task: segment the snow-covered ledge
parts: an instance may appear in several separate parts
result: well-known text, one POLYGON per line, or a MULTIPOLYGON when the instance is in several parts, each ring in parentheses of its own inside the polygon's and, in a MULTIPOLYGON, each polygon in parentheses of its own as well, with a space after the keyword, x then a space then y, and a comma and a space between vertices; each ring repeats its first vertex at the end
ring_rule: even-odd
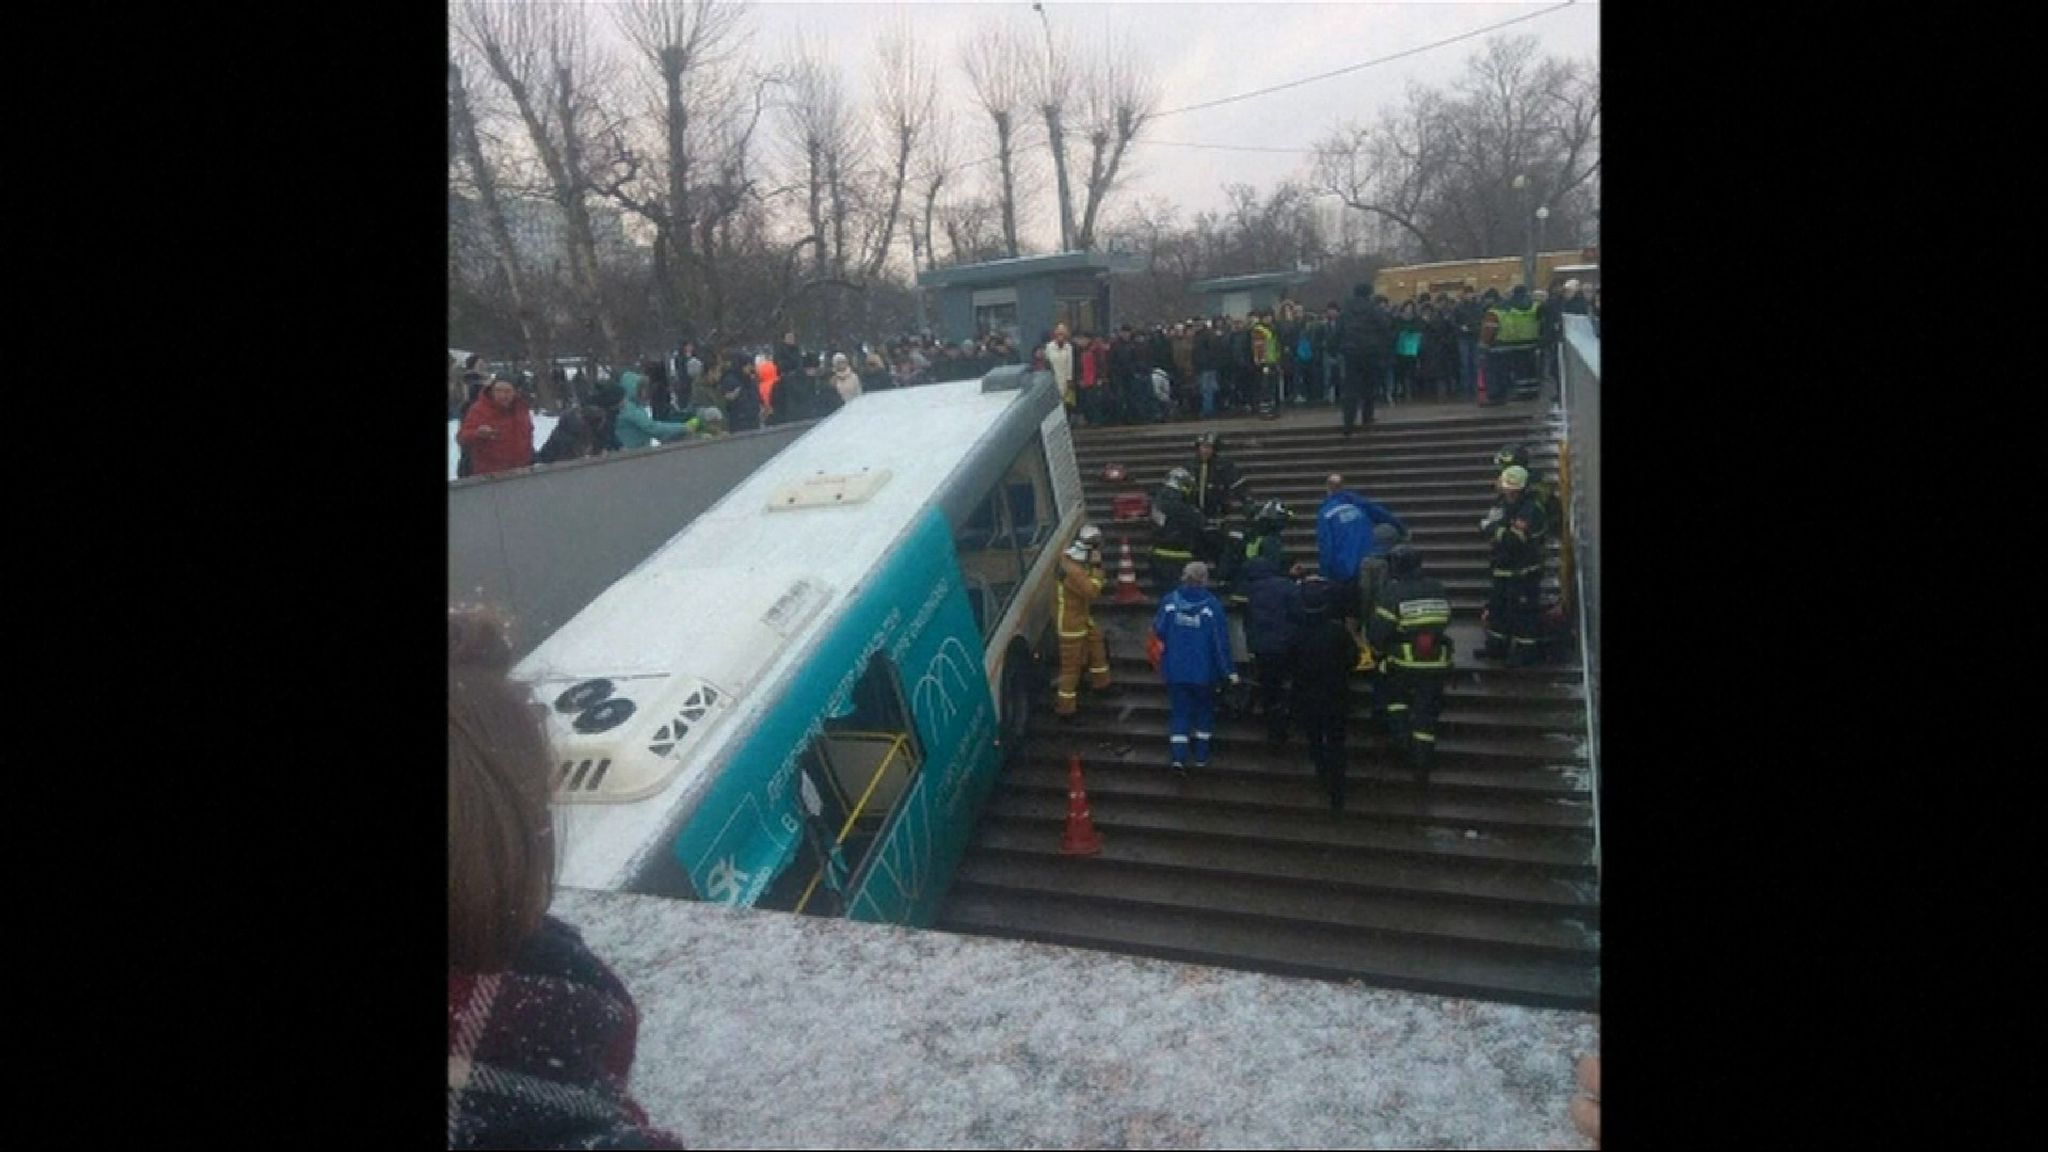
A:
POLYGON ((1202 1147, 1590 1147, 1568 1121, 1575 1055, 1596 1049, 1596 1017, 1585 1013, 1523 1008, 1004 941, 657 899, 563 891, 554 907, 625 980, 643 1016, 632 1090, 656 1121, 696 1148, 880 1147, 1202 1147))

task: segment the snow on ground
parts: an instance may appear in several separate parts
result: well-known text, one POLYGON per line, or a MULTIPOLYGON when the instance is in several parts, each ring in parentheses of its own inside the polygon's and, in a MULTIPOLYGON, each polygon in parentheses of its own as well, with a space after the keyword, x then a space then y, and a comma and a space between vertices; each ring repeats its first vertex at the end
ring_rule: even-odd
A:
MULTIPOLYGON (((558 421, 558 417, 534 411, 532 415, 533 429, 533 443, 536 454, 547 441, 558 421)), ((460 454, 460 448, 455 439, 460 422, 452 419, 448 424, 448 480, 455 481, 460 454)))
POLYGON ((1576 1055, 1596 1049, 1597 1017, 1210 968, 1034 944, 792 916, 699 903, 563 890, 554 907, 625 980, 642 1014, 633 1092, 655 1120, 695 1148, 1242 1147, 1590 1147, 1567 1118, 1576 1055))

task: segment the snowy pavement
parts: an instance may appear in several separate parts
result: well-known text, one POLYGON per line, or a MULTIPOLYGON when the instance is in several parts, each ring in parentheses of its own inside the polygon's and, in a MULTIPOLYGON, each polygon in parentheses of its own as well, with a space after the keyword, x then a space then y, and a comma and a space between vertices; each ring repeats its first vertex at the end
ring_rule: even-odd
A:
POLYGON ((1575 1056, 1597 1047, 1597 1017, 1583 1013, 1515 1007, 1014 942, 658 899, 563 890, 554 907, 625 980, 643 1016, 632 1090, 654 1119, 694 1148, 989 1147, 1246 1148, 1259 1147, 1590 1148, 1568 1120, 1575 1056))

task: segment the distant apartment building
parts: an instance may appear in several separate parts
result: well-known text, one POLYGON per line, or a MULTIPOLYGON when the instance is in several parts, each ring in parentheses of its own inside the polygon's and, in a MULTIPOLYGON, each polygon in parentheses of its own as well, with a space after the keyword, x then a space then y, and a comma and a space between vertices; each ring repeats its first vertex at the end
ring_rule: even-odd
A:
MULTIPOLYGON (((508 200, 505 204, 506 222, 517 257, 523 269, 544 274, 565 270, 569 261, 565 221, 559 208, 550 201, 508 200)), ((488 275, 495 263, 496 252, 480 205, 472 198, 451 194, 449 198, 449 225, 455 265, 465 275, 488 275)), ((622 212, 608 205, 593 203, 587 206, 598 258, 603 263, 624 263, 642 259, 645 247, 631 236, 622 212)))

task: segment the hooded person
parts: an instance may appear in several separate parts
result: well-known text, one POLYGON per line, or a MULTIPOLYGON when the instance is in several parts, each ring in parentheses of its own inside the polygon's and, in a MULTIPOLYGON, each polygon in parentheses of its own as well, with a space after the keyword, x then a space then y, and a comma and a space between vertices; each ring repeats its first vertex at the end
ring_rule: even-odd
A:
POLYGON ((1207 768, 1215 714, 1215 689, 1225 681, 1233 685, 1240 681, 1230 654, 1224 604, 1208 590, 1208 568, 1201 561, 1192 561, 1184 567, 1180 585, 1163 598, 1152 624, 1152 634, 1162 645, 1160 670, 1170 695, 1169 744, 1170 766, 1178 778, 1186 779, 1191 749, 1195 769, 1207 768))
POLYGON ((842 404, 850 402, 862 394, 863 388, 860 378, 853 368, 849 357, 844 353, 835 353, 832 358, 832 371, 829 379, 842 404))
POLYGON ((619 384, 600 384, 598 391, 610 399, 616 396, 616 402, 601 405, 613 413, 613 437, 621 448, 629 450, 648 447, 656 441, 669 442, 685 438, 701 426, 701 422, 694 417, 681 421, 666 421, 655 419, 648 406, 653 384, 649 377, 634 371, 623 372, 619 384))
POLYGON ((1341 811, 1345 805, 1347 759, 1345 746, 1350 706, 1350 680, 1359 660, 1359 647, 1341 618, 1337 588, 1313 575, 1302 582, 1301 599, 1303 618, 1292 643, 1291 668, 1293 676, 1292 717, 1304 733, 1317 776, 1325 789, 1333 810, 1341 811))

